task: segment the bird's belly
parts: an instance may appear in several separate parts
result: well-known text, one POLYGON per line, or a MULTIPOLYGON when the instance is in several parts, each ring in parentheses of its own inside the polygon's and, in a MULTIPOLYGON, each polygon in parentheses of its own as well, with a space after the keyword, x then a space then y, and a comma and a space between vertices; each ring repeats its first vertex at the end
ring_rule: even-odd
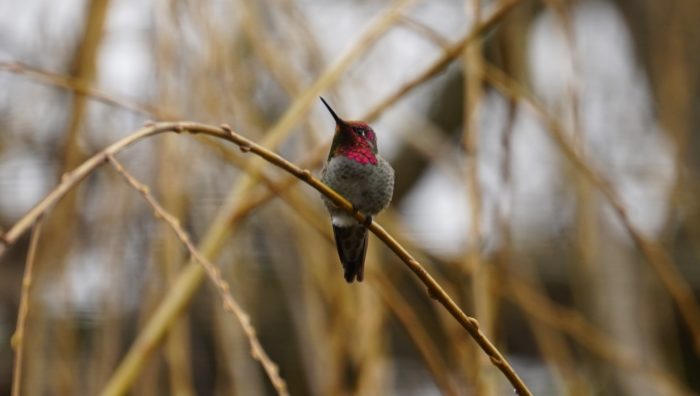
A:
MULTIPOLYGON (((372 215, 377 213, 388 206, 392 196, 394 183, 393 170, 387 162, 380 158, 377 165, 365 164, 360 164, 344 157, 338 157, 332 159, 327 165, 323 173, 322 180, 330 187, 350 201, 361 213, 372 215)), ((330 201, 326 200, 326 204, 332 211, 334 206, 330 201)))

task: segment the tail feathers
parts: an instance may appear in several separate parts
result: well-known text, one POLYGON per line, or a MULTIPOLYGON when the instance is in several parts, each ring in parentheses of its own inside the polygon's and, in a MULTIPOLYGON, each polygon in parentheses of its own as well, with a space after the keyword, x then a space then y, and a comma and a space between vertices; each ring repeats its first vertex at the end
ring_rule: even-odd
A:
POLYGON ((356 277, 358 283, 364 279, 364 263, 367 249, 368 235, 367 229, 361 224, 344 227, 333 226, 337 250, 344 269, 344 278, 348 283, 352 283, 356 277))

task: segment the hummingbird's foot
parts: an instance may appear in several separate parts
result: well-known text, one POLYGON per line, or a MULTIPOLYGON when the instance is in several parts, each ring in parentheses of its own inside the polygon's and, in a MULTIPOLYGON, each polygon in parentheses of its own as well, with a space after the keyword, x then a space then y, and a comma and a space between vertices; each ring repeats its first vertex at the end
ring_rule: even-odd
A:
POLYGON ((365 215, 365 214, 361 212, 353 205, 352 212, 353 210, 353 215, 361 214, 364 215, 365 218, 362 224, 367 228, 371 225, 373 220, 371 215, 365 215))

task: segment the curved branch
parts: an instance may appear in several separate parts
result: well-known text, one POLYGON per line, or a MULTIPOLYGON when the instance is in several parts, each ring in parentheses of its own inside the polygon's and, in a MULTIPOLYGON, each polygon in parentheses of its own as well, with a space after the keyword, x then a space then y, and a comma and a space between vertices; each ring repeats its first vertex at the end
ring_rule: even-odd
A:
POLYGON ((29 296, 31 291, 34 275, 33 271, 37 248, 41 233, 43 223, 40 217, 33 226, 33 231, 31 236, 25 264, 25 269, 22 281, 22 288, 18 313, 16 329, 11 339, 11 345, 15 352, 15 356, 13 368, 12 391, 12 396, 19 396, 21 393, 23 360, 26 328, 26 323, 29 312, 29 296))
MULTIPOLYGON (((149 191, 147 187, 134 178, 113 156, 109 155, 108 160, 117 171, 122 175, 126 182, 141 194, 146 201, 154 210, 154 216, 165 221, 188 250, 192 258, 203 267, 216 287, 224 304, 224 309, 232 313, 241 326, 247 338, 251 348, 251 354, 255 360, 259 361, 279 396, 289 396, 286 383, 279 373, 278 367, 270 358, 262 346, 256 334, 256 330, 251 323, 249 316, 232 296, 228 282, 223 278, 219 269, 213 264, 195 247, 186 231, 180 225, 179 220, 162 207, 149 191)), ((111 395, 120 393, 115 389, 121 389, 120 383, 112 382, 114 386, 103 389, 102 395, 111 395)))
POLYGON ((430 66, 374 107, 372 111, 363 118, 365 121, 371 121, 376 118, 397 101, 402 98, 409 92, 423 83, 441 72, 455 59, 462 55, 464 47, 481 37, 500 22, 509 11, 510 11, 523 0, 506 0, 497 9, 478 23, 464 36, 460 40, 446 48, 438 59, 435 60, 430 66))
MULTIPOLYGON (((164 132, 203 134, 230 141, 238 146, 244 152, 251 152, 272 164, 295 176, 327 197, 339 207, 351 214, 361 223, 365 222, 365 216, 353 210, 351 203, 314 177, 308 169, 302 169, 278 155, 232 131, 226 124, 220 127, 192 122, 168 122, 148 125, 123 139, 111 145, 89 159, 73 171, 66 173, 58 186, 7 232, 3 238, 8 245, 12 243, 23 234, 38 216, 46 211, 87 175, 114 155, 138 140, 164 132)), ((470 335, 489 357, 491 361, 505 376, 519 395, 532 395, 527 387, 500 352, 481 331, 477 320, 465 314, 445 291, 414 257, 377 223, 373 222, 368 228, 393 251, 425 285, 430 296, 441 304, 470 335)))
POLYGON ((107 160, 108 156, 116 154, 132 144, 147 137, 161 133, 174 131, 173 127, 178 124, 170 123, 157 126, 154 124, 147 125, 134 133, 114 143, 91 157, 76 168, 74 170, 64 173, 58 186, 47 195, 16 223, 8 230, 4 234, 0 235, 0 259, 8 247, 15 243, 19 237, 25 233, 32 225, 37 220, 39 216, 47 211, 63 197, 66 193, 107 160))
MULTIPOLYGON (((530 395, 529 390, 500 352, 481 331, 477 320, 465 314, 444 290, 416 259, 377 223, 373 222, 368 228, 394 252, 427 287, 429 295, 443 305, 447 310, 473 338, 484 352, 490 357, 491 361, 507 378, 520 395, 530 395)), ((358 212, 353 211, 352 204, 320 181, 312 176, 309 170, 300 168, 273 152, 233 132, 227 125, 221 127, 228 135, 229 140, 236 144, 245 152, 252 152, 274 165, 292 174, 330 199, 339 207, 345 210, 356 218, 361 223, 365 223, 365 216, 358 212)), ((182 126, 188 131, 197 132, 198 124, 183 123, 182 126)))

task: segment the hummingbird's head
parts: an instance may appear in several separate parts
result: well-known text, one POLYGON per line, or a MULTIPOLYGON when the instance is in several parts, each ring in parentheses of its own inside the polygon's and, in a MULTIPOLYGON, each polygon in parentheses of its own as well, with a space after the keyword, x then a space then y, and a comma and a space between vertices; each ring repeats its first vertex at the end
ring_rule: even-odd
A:
POLYGON ((340 118, 321 96, 320 98, 333 117, 336 123, 336 129, 329 155, 329 159, 337 155, 342 155, 361 163, 369 163, 376 165, 377 161, 376 157, 377 149, 376 135, 372 128, 366 123, 361 121, 346 121, 340 118))

